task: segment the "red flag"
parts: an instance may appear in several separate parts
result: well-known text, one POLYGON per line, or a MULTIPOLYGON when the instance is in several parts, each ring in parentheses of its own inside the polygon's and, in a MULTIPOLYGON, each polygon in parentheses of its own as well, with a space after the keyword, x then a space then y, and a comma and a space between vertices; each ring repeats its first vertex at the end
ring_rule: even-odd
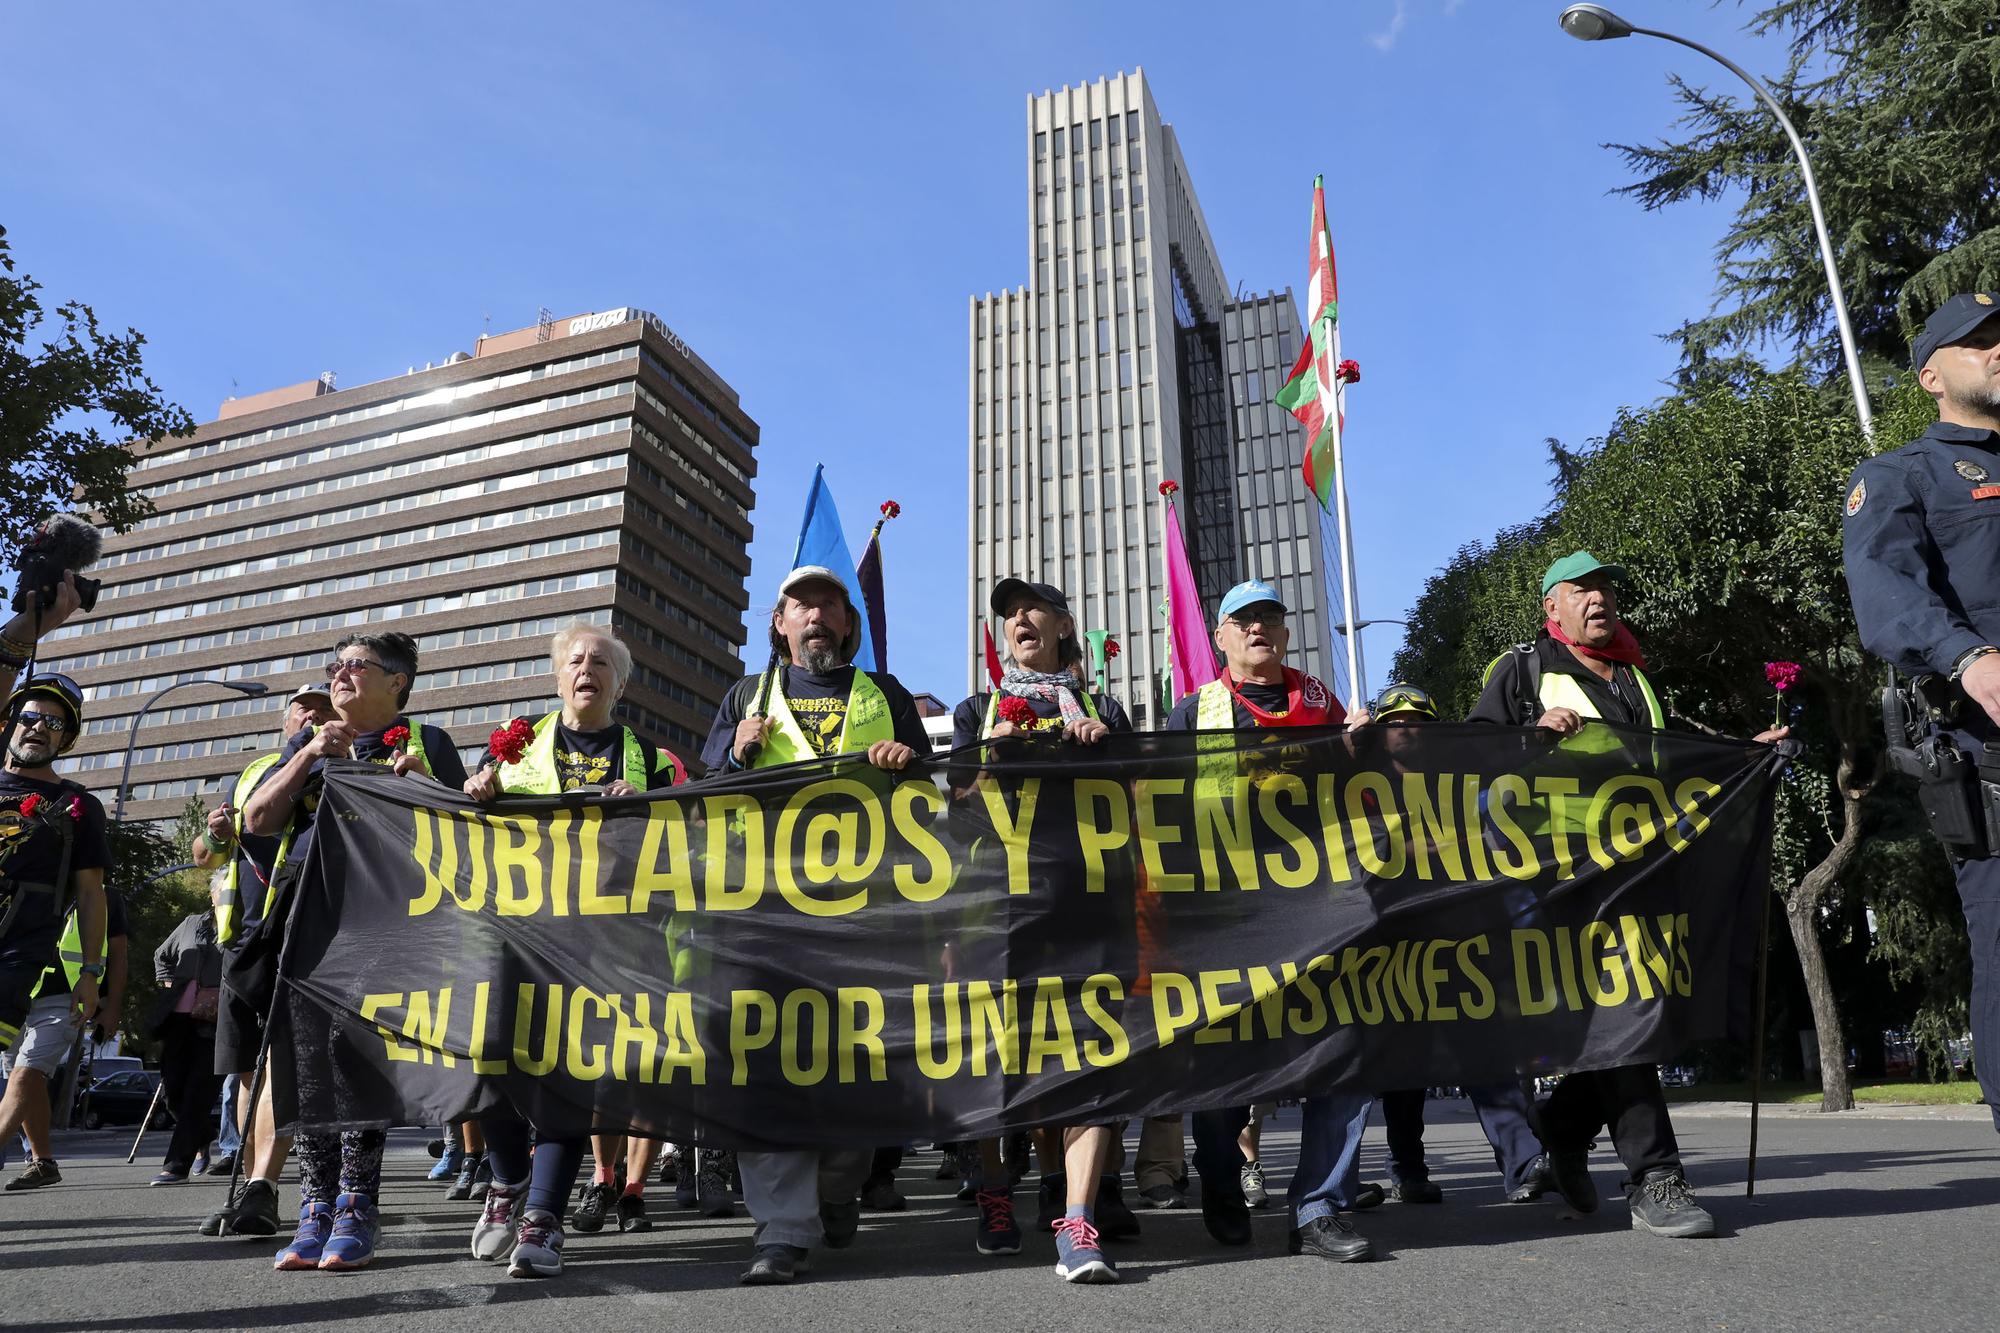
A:
POLYGON ((983 625, 984 643, 984 653, 987 669, 993 686, 997 688, 1002 680, 1003 672, 996 646, 989 625, 983 625))

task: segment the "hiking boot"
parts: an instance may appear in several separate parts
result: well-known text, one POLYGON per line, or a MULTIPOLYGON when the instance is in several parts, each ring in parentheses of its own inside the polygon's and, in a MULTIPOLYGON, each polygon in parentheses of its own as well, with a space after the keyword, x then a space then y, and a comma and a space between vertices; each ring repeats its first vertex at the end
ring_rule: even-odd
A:
POLYGON ((255 1178, 246 1182, 236 1204, 210 1214, 199 1227, 200 1234, 212 1236, 221 1235, 274 1235, 278 1229, 279 1215, 276 1187, 269 1182, 255 1178))
POLYGON ((564 1240, 564 1234, 559 1220, 551 1211, 536 1209, 527 1212, 520 1223, 517 1242, 512 1252, 508 1270, 510 1276, 519 1278, 536 1277, 546 1278, 559 1276, 562 1270, 561 1252, 564 1240))
POLYGON ((1038 1206, 1036 1227, 1038 1231, 1049 1231, 1062 1219, 1066 1210, 1066 1181, 1063 1172, 1042 1175, 1038 1188, 1038 1206))
POLYGON ((1101 1177, 1095 1204, 1096 1223, 1102 1238, 1109 1240, 1134 1240, 1140 1235, 1140 1225, 1136 1216, 1122 1198, 1122 1176, 1107 1174, 1101 1177))
POLYGON ((1014 1217, 1012 1190, 980 1190, 977 1197, 980 1216, 975 1251, 982 1256, 993 1257, 1019 1254, 1021 1246, 1021 1231, 1014 1217))
POLYGON ((1313 1219, 1290 1233, 1287 1251, 1293 1255, 1309 1255, 1337 1262, 1355 1262, 1371 1259, 1373 1252, 1371 1243, 1359 1233, 1354 1223, 1337 1215, 1327 1215, 1313 1219))
POLYGON ((733 1154, 715 1150, 700 1150, 697 1172, 697 1193, 699 1209, 704 1216, 712 1218, 727 1218, 735 1216, 736 1210, 731 1196, 730 1181, 733 1154))
POLYGON ((1239 1173, 1239 1183, 1244 1202, 1250 1209, 1260 1209, 1269 1205, 1270 1197, 1265 1184, 1261 1161, 1253 1159, 1244 1163, 1239 1173))
POLYGON ((21 1172, 4 1186, 7 1192, 36 1189, 60 1183, 62 1176, 54 1158, 36 1158, 31 1160, 21 1172))
POLYGON ((1649 1171, 1638 1185, 1627 1190, 1633 1228, 1664 1237, 1679 1238, 1712 1237, 1716 1230, 1714 1218, 1696 1202, 1681 1169, 1670 1167, 1649 1171))
POLYGON ((1067 1282, 1088 1284, 1113 1283, 1118 1280, 1116 1269, 1102 1251, 1100 1234, 1088 1217, 1065 1217, 1055 1223, 1053 1228, 1057 1250, 1056 1274, 1067 1282))
POLYGON ((1549 1154, 1551 1175, 1555 1186, 1565 1200, 1577 1213, 1586 1215, 1594 1213, 1599 1205, 1599 1195, 1588 1169, 1586 1151, 1553 1151, 1549 1154))
POLYGON ((331 1231, 326 1240, 318 1266, 321 1271, 356 1271, 367 1267, 372 1260, 379 1233, 378 1211, 369 1195, 349 1192, 337 1197, 331 1231))
POLYGON ((476 1193, 483 1198, 484 1186, 490 1182, 490 1170, 486 1165, 484 1154, 472 1153, 463 1156, 455 1181, 447 1191, 447 1200, 460 1201, 474 1198, 476 1193))
POLYGON ((1521 1183, 1506 1193, 1505 1201, 1510 1204, 1523 1204, 1536 1201, 1556 1185, 1549 1154, 1544 1152, 1532 1159, 1525 1171, 1521 1183))
POLYGON ((306 1202, 301 1204, 298 1227, 292 1242, 275 1256, 274 1269, 280 1271, 301 1271, 317 1269, 333 1224, 333 1206, 324 1202, 306 1202))
POLYGON ((480 1215, 471 1234, 471 1252, 474 1258, 495 1263, 509 1256, 519 1221, 519 1212, 526 1195, 526 1185, 504 1188, 496 1184, 489 1187, 480 1215))
POLYGON ((1400 1203, 1411 1204, 1437 1204, 1443 1201, 1442 1189, 1421 1175, 1406 1178, 1392 1179, 1388 1189, 1388 1197, 1400 1203))
POLYGON ((697 1201, 697 1149, 691 1146, 682 1147, 676 1157, 675 1164, 674 1200, 677 1207, 693 1208, 697 1201))
POLYGON ((809 1268, 808 1251, 804 1248, 780 1244, 756 1246, 752 1262, 739 1279, 741 1285, 766 1285, 787 1284, 809 1268))
POLYGON ((1352 1204, 1352 1209, 1358 1211, 1376 1208, 1386 1201, 1387 1195, 1382 1186, 1375 1182, 1365 1182, 1360 1184, 1352 1204))
POLYGON ((571 1216, 571 1226, 580 1233, 593 1234, 603 1229, 607 1214, 613 1206, 612 1186, 595 1180, 585 1183, 581 1202, 571 1216))
POLYGON ((884 1177, 865 1182, 860 1193, 862 1206, 872 1211, 899 1212, 906 1210, 908 1201, 896 1188, 892 1178, 884 1177))
POLYGON ((463 1165, 466 1154, 458 1147, 441 1148, 436 1164, 428 1171, 427 1179, 433 1181, 450 1180, 458 1174, 463 1165))
POLYGON ((831 1249, 843 1249, 852 1245, 857 1234, 861 1215, 861 1205, 857 1199, 841 1202, 822 1202, 819 1209, 825 1245, 831 1249))

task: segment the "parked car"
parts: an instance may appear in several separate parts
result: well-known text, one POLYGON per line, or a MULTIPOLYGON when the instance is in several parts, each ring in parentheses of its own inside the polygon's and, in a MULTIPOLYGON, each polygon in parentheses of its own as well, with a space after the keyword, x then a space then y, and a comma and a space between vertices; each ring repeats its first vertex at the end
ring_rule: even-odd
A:
MULTIPOLYGON (((145 1116, 160 1083, 158 1070, 141 1069, 120 1071, 94 1081, 87 1092, 87 1105, 82 1114, 84 1127, 91 1130, 115 1124, 138 1124, 145 1116)), ((163 1104, 153 1115, 154 1128, 171 1128, 173 1119, 163 1104)))
POLYGON ((1659 1072, 1660 1081, 1663 1088, 1685 1088, 1694 1086, 1695 1078, 1693 1070, 1683 1066, 1661 1066, 1659 1072))

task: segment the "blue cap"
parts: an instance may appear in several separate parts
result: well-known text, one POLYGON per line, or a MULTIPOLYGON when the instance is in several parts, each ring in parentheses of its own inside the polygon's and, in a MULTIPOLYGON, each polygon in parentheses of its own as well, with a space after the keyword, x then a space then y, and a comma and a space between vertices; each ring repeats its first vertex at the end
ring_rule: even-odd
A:
POLYGON ((1224 595, 1219 608, 1219 616, 1226 617, 1247 606, 1266 602, 1275 603, 1282 610, 1288 610, 1283 600, 1275 589, 1263 581, 1252 579, 1236 585, 1224 595))
POLYGON ((1987 320, 2000 314, 2000 293, 1974 292, 1955 295, 1946 300, 1926 321, 1912 347, 1913 369, 1921 371, 1938 348, 1962 339, 1987 320))

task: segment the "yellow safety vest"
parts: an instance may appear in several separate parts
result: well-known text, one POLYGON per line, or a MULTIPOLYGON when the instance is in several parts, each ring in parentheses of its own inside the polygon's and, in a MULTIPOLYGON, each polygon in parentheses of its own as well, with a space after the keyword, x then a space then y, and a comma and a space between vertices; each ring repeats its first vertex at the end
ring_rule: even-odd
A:
MULTIPOLYGON (((862 753, 878 741, 895 740, 894 727, 886 697, 865 671, 857 668, 853 674, 840 740, 834 754, 862 753)), ((758 693, 767 699, 766 714, 774 724, 750 767, 758 768, 819 758, 789 707, 782 688, 782 676, 773 681, 768 673, 759 682, 758 693)))
MULTIPOLYGON (((1556 707, 1568 708, 1584 719, 1602 720, 1601 715, 1578 679, 1568 673, 1543 671, 1539 680, 1537 693, 1545 712, 1556 707)), ((1562 745, 1574 752, 1586 754, 1605 754, 1622 747, 1623 741, 1609 729, 1585 727, 1574 735, 1564 738, 1562 745)), ((1664 729, 1665 721, 1661 705, 1646 675, 1636 666, 1630 669, 1646 705, 1650 728, 1656 731, 1664 729)))
POLYGON ((243 808, 258 782, 280 757, 277 751, 257 757, 243 771, 232 788, 231 805, 234 810, 232 829, 236 842, 214 906, 218 945, 227 947, 234 939, 243 921, 239 878, 244 858, 241 848, 243 808))
MULTIPOLYGON (((502 790, 510 794, 554 794, 560 790, 554 750, 560 712, 552 712, 535 724, 534 737, 518 763, 504 763, 499 766, 502 790)), ((631 783, 634 775, 646 776, 644 749, 637 734, 630 727, 622 727, 622 776, 631 783)), ((667 749, 659 747, 653 772, 678 771, 678 761, 667 749)), ((633 782, 634 786, 649 787, 650 782, 633 782)))
MULTIPOLYGON (((76 908, 71 908, 66 918, 65 927, 58 944, 58 958, 67 980, 67 989, 74 990, 82 975, 81 968, 84 960, 81 945, 79 917, 76 908)), ((108 947, 108 902, 103 936, 99 940, 98 961, 106 964, 108 947)), ((44 986, 54 974, 54 966, 44 970, 30 994, 31 999, 39 997, 44 986)))
MULTIPOLYGON (((278 871, 286 862, 295 837, 296 821, 289 821, 272 864, 270 881, 267 890, 263 916, 268 916, 271 909, 278 871)), ((406 752, 428 766, 427 755, 422 737, 422 726, 416 719, 402 718, 399 722, 408 729, 409 738, 405 748, 406 752)))

